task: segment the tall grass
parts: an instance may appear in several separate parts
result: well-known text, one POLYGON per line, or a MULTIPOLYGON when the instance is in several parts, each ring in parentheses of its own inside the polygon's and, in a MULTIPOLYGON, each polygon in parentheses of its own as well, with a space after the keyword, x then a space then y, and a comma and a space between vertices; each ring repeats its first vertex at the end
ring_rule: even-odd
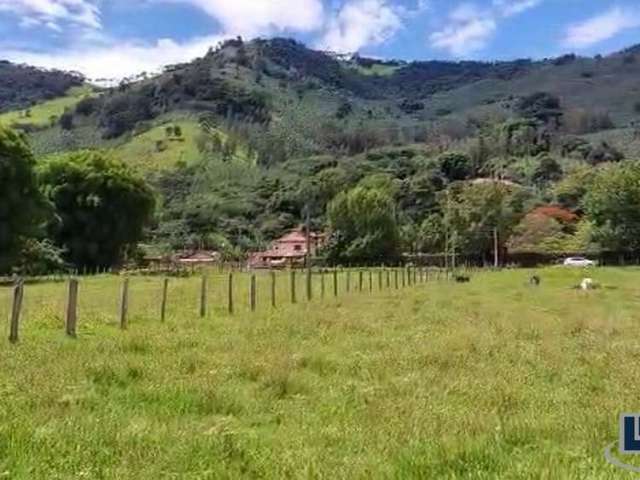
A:
MULTIPOLYGON (((550 478, 628 478, 603 460, 602 449, 617 437, 617 414, 638 407, 637 366, 634 360, 640 350, 637 312, 640 305, 640 269, 600 269, 590 274, 605 288, 586 293, 570 289, 586 274, 578 270, 544 269, 540 288, 530 287, 526 270, 476 274, 469 285, 433 281, 400 290, 379 290, 374 276, 374 292, 357 292, 352 278, 352 292, 333 299, 329 277, 324 302, 319 299, 319 283, 315 283, 314 300, 306 302, 303 276, 298 277, 298 305, 289 305, 287 274, 278 276, 279 309, 272 309, 264 296, 268 291, 268 276, 258 276, 258 310, 248 312, 248 276, 237 277, 236 315, 226 313, 226 276, 210 280, 210 312, 205 320, 198 317, 199 278, 171 280, 167 322, 159 323, 160 278, 131 279, 131 318, 127 332, 117 329, 118 277, 99 277, 81 280, 78 340, 65 339, 62 324, 65 284, 27 285, 21 342, 16 347, 0 340, 0 475, 9 478, 105 478, 109 479, 204 478, 550 478)), ((9 291, 0 289, 0 313, 7 318, 9 291)))

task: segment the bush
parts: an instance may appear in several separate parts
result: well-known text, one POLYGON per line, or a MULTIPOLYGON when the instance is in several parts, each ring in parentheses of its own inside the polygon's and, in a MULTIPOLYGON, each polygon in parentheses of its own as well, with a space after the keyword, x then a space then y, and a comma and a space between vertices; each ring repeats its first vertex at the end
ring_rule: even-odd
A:
POLYGON ((100 105, 100 101, 96 98, 90 97, 86 97, 78 102, 75 108, 75 112, 80 115, 86 116, 90 116, 98 110, 100 105))
POLYGON ((60 126, 63 130, 67 130, 68 131, 73 129, 74 127, 73 119, 73 115, 70 111, 66 111, 60 116, 59 121, 60 126))

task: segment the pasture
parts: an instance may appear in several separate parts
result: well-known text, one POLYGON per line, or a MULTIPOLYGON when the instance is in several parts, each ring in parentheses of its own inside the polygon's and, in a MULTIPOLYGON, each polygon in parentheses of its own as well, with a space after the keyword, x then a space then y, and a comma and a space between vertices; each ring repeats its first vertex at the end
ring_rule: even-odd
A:
MULTIPOLYGON (((256 311, 249 311, 249 275, 235 275, 233 316, 228 312, 226 275, 211 273, 207 286, 207 312, 202 319, 199 310, 201 280, 197 277, 170 280, 165 323, 159 320, 162 278, 131 277, 128 329, 119 329, 118 312, 121 278, 107 275, 80 279, 77 340, 64 335, 65 282, 26 285, 19 343, 11 345, 4 334, 0 344, 0 478, 21 479, 295 478, 494 479, 599 479, 632 478, 603 461, 603 448, 617 438, 617 416, 622 411, 640 411, 637 357, 640 352, 640 269, 598 269, 588 273, 604 287, 588 293, 570 289, 585 276, 584 270, 540 269, 541 287, 529 286, 530 270, 474 273, 469 285, 434 279, 397 289, 379 285, 376 271, 360 293, 355 272, 347 293, 345 272, 339 276, 339 296, 334 298, 331 275, 326 277, 324 299, 318 277, 314 280, 312 301, 306 301, 304 276, 298 277, 296 305, 291 303, 288 273, 279 273, 276 284, 277 309, 270 305, 270 275, 258 273, 256 311)), ((0 316, 9 318, 11 289, 0 287, 0 316)))

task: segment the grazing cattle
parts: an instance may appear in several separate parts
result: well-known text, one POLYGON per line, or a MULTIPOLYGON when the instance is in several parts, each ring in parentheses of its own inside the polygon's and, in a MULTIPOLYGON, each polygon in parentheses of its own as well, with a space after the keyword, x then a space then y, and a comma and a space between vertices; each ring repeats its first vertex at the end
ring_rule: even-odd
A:
POLYGON ((470 281, 470 277, 466 276, 458 275, 454 277, 456 278, 455 279, 456 283, 469 283, 470 281))
POLYGON ((535 275, 534 275, 530 277, 529 281, 530 285, 535 286, 539 286, 541 283, 541 279, 539 276, 535 275))
POLYGON ((584 290, 585 291, 590 290, 594 290, 596 287, 596 285, 592 278, 586 278, 584 279, 583 279, 580 285, 580 289, 584 290))

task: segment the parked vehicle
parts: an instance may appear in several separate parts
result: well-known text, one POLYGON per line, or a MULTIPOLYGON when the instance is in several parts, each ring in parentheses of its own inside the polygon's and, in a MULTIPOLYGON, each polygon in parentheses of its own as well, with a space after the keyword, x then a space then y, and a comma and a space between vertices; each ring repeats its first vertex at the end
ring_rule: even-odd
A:
POLYGON ((596 263, 593 261, 583 257, 570 257, 564 260, 564 266, 577 267, 591 267, 596 266, 596 263))

